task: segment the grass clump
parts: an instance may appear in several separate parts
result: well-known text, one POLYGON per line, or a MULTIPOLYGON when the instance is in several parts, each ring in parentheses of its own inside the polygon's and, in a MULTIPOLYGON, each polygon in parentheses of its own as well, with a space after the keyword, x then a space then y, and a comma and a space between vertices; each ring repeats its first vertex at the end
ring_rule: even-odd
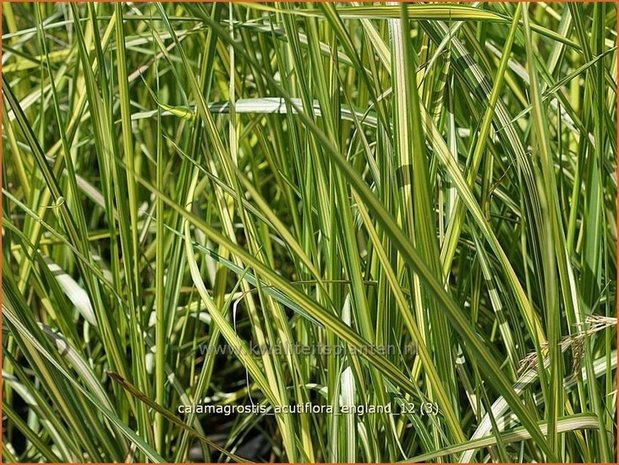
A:
POLYGON ((616 455, 616 123, 616 6, 610 3, 370 4, 251 4, 199 3, 167 4, 10 3, 3 6, 3 205, 3 458, 12 462, 212 461, 339 462, 451 461, 542 462, 611 462, 616 455))

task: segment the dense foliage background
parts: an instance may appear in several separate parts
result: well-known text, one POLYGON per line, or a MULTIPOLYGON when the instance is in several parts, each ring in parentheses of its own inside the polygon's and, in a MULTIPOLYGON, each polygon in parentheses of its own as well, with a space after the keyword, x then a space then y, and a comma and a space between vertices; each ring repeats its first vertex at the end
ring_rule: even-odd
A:
POLYGON ((3 3, 2 109, 3 459, 12 462, 64 461, 391 461, 612 462, 616 453, 616 296, 617 184, 616 5, 612 3, 493 3, 462 4, 190 4, 129 3, 125 4, 3 3), (201 413, 199 406, 245 406, 255 413, 201 413), (329 406, 333 412, 286 412, 284 406, 329 406), (392 409, 357 415, 349 407, 387 406, 392 409))

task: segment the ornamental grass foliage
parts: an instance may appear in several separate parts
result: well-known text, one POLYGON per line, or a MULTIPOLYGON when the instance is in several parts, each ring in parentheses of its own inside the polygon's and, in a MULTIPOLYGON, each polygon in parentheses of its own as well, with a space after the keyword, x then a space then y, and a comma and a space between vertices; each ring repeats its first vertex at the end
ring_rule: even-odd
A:
POLYGON ((615 3, 348 3, 4 3, 2 13, 2 345, 3 460, 9 462, 248 462, 612 462, 616 456, 617 12, 615 3))

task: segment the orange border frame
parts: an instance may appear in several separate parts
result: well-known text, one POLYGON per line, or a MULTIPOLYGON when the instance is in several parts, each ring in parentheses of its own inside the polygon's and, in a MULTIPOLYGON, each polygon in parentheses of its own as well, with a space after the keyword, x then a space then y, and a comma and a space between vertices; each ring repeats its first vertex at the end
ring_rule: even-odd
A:
MULTIPOLYGON (((69 3, 53 0, 0 0, 0 79, 2 75, 1 61, 2 57, 2 8, 4 3, 69 3)), ((617 19, 617 43, 619 47, 619 0, 548 0, 547 3, 615 3, 618 10, 617 19)), ((164 3, 239 3, 243 0, 212 0, 208 2, 201 0, 163 0, 164 3)), ((616 394, 616 408, 615 419, 617 428, 616 444, 619 444, 619 394, 616 394)), ((0 445, 2 441, 3 433, 2 416, 2 400, 0 396, 0 445)), ((526 2, 526 0, 487 0, 492 3, 509 3, 526 2)), ((124 0, 93 0, 92 3, 124 3, 124 0)), ((0 187, 2 183, 2 144, 0 144, 0 187)), ((0 332, 0 360, 3 360, 2 332, 0 332)), ((616 176, 619 180, 619 147, 617 154, 616 176)), ((3 215, 2 194, 0 190, 0 215, 3 215)), ((397 0, 398 2, 415 3, 421 2, 418 0, 397 0)), ((263 0, 244 0, 244 2, 268 3, 263 0)), ((616 464, 619 464, 619 447, 616 446, 616 464)), ((0 282, 2 279, 2 257, 0 253, 0 282)), ((133 0, 134 3, 149 3, 149 0, 133 0)), ((616 255, 619 263, 619 241, 618 239, 616 255)), ((619 112, 619 91, 616 95, 617 108, 619 112)), ((442 3, 454 3, 449 0, 433 0, 442 3)), ((619 62, 616 71, 617 82, 619 82, 619 62)), ((616 218, 616 227, 619 232, 619 214, 616 218)), ((616 372, 617 385, 619 386, 619 368, 616 372)), ((470 3, 475 0, 457 0, 463 3, 470 3)), ((0 375, 0 392, 2 391, 3 379, 0 375)), ((82 461, 75 463, 63 463, 59 465, 76 465, 82 461)), ((3 299, 3 291, 0 289, 0 305, 3 299)), ((85 0, 77 0, 76 3, 91 3, 85 0)), ((616 205, 619 213, 619 190, 616 205)), ((320 2, 336 2, 333 0, 316 0, 320 2)), ((619 298, 617 304, 617 316, 619 319, 619 298)), ((2 110, 3 101, 0 97, 0 114, 2 110)), ((1 250, 3 237, 0 233, 0 248, 1 250)), ((619 348, 619 331, 617 331, 617 345, 619 348)), ((2 459, 2 449, 0 449, 0 462, 4 463, 2 459)), ((542 3, 538 0, 533 0, 528 3, 542 3)), ((619 140, 619 121, 616 129, 619 140)), ((361 2, 373 2, 373 0, 357 0, 361 2)), ((619 266, 616 278, 619 283, 619 266)), ((2 315, 0 311, 0 327, 2 324, 2 315)), ((292 2, 295 0, 279 0, 286 2, 292 2)), ((182 463, 179 465, 189 465, 193 463, 182 463)), ((0 216, 0 227, 2 224, 2 216, 0 216)), ((135 465, 146 465, 148 464, 135 463, 135 465)), ((3 130, 0 125, 0 137, 3 130)), ((382 3, 388 0, 377 0, 382 3)), ((95 464, 97 462, 82 462, 95 464)), ((617 358, 619 366, 619 352, 617 358)), ((501 464, 503 465, 517 465, 515 464, 501 464)), ((339 0, 345 2, 351 0, 339 0)), ((22 465, 31 465, 26 463, 22 465)))

